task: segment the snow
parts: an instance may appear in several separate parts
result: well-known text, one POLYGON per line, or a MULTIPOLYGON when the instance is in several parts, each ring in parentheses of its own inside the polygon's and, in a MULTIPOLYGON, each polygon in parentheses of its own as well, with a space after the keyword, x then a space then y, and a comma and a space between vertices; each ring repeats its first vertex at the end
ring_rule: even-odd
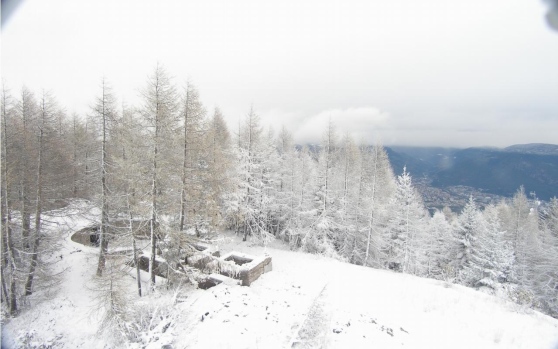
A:
MULTIPOLYGON (((172 293, 156 292, 139 299, 134 288, 134 280, 130 277, 130 294, 135 306, 151 307, 163 315, 161 302, 167 302, 172 313, 143 334, 144 345, 130 344, 131 348, 159 348, 172 342, 172 348, 311 348, 315 347, 342 348, 397 348, 401 347, 458 348, 558 348, 558 320, 484 293, 454 284, 352 265, 321 256, 289 251, 279 241, 273 241, 265 250, 273 259, 273 271, 264 274, 249 287, 240 286, 233 282, 224 282, 207 290, 195 289, 172 293)), ((17 318, 2 320, 2 348, 13 348, 25 340, 38 346, 50 343, 55 348, 111 348, 107 338, 97 334, 99 324, 92 281, 97 266, 97 249, 78 244, 70 240, 70 233, 90 224, 90 218, 53 216, 48 218, 60 226, 66 226, 56 268, 61 271, 66 270, 57 292, 49 298, 31 296, 32 308, 25 309, 17 318)), ((265 255, 264 247, 241 241, 241 237, 226 233, 218 243, 222 252, 233 251, 255 257, 265 255)))
MULTIPOLYGON (((176 342, 188 348, 235 348, 240 347, 283 348, 294 342, 316 303, 322 304, 321 319, 312 319, 327 326, 325 344, 331 348, 368 347, 394 348, 399 346, 442 348, 555 348, 558 344, 558 321, 535 311, 523 312, 514 304, 462 286, 392 272, 361 267, 318 256, 267 247, 273 258, 273 271, 263 275, 249 287, 234 287, 218 285, 206 291, 193 293, 185 306, 181 322, 175 329, 176 342), (201 322, 201 315, 208 313, 201 322)), ((264 249, 233 242, 227 245, 222 244, 221 250, 233 249, 257 256, 264 249)))

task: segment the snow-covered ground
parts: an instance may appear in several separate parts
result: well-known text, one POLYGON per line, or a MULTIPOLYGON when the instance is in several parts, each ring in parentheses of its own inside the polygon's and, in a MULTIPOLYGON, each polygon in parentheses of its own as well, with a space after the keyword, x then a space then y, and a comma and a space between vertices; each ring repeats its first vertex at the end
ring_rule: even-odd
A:
MULTIPOLYGON (((273 259, 273 271, 263 275, 249 287, 230 284, 221 284, 207 290, 192 289, 181 292, 178 300, 173 299, 171 311, 145 336, 143 345, 133 347, 171 348, 388 348, 402 347, 421 348, 558 348, 558 320, 486 294, 457 285, 380 270, 356 266, 319 256, 289 251, 278 242, 274 242, 265 249, 225 233, 218 243, 222 252, 235 251, 257 255, 268 253, 273 259)), ((96 250, 70 241, 70 233, 88 224, 87 219, 69 219, 70 229, 63 231, 64 239, 58 257, 57 268, 66 270, 58 290, 50 298, 40 295, 33 306, 18 317, 2 324, 2 348, 12 348, 25 341, 38 348, 42 344, 52 344, 52 348, 110 348, 106 336, 97 336, 98 320, 93 282, 97 259, 96 250)), ((161 293, 153 294, 138 300, 130 276, 130 294, 136 307, 141 302, 157 303, 167 296, 161 293)), ((51 216, 52 221, 65 219, 51 216)))

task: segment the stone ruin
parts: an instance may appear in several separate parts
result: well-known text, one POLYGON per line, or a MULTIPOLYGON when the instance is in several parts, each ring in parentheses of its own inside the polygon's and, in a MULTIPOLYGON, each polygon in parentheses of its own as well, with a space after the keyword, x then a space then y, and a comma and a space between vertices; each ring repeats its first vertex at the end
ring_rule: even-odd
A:
MULTIPOLYGON (((272 270, 272 258, 269 256, 254 256, 234 251, 219 257, 219 251, 214 249, 211 245, 207 245, 205 249, 196 248, 199 251, 186 258, 182 264, 183 268, 192 268, 200 271, 205 275, 196 280, 199 288, 206 289, 222 283, 233 284, 239 284, 243 286, 249 286, 263 274, 272 270)), ((157 276, 167 278, 170 271, 166 262, 157 256, 155 260, 155 272, 157 276)), ((139 268, 145 271, 149 271, 149 258, 146 254, 138 257, 139 268)))
MULTIPOLYGON (((190 243, 193 248, 194 252, 187 256, 177 269, 182 270, 186 274, 187 269, 190 268, 200 271, 204 275, 196 278, 199 288, 207 289, 221 283, 238 284, 245 286, 249 286, 263 274, 272 270, 272 258, 269 256, 254 256, 234 251, 221 256, 220 252, 216 246, 200 242, 190 243)), ((70 237, 72 241, 88 246, 98 246, 99 242, 99 229, 98 225, 92 225, 81 230, 75 233, 70 237)), ((166 261, 159 256, 156 256, 155 263, 155 274, 160 277, 168 278, 171 271, 166 261)), ((149 256, 145 254, 138 255, 138 264, 140 269, 149 272, 149 256)), ((145 222, 136 222, 139 228, 136 238, 146 238, 145 222)), ((133 251, 123 251, 127 253, 133 251)), ((123 221, 120 225, 124 226, 123 221)))
POLYGON ((197 244, 195 248, 199 251, 186 259, 184 264, 210 274, 202 284, 203 288, 207 286, 219 284, 230 278, 238 280, 242 286, 249 286, 263 274, 272 270, 272 258, 269 256, 254 256, 234 251, 221 256, 219 251, 214 249, 212 245, 197 244))

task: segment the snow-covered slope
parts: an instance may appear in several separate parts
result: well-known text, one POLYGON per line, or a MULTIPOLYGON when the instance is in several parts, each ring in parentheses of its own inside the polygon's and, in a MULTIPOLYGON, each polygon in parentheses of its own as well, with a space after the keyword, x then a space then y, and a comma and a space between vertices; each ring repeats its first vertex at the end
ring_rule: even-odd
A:
MULTIPOLYGON (((220 285, 208 290, 194 293, 184 307, 180 322, 174 330, 179 347, 204 348, 264 348, 313 347, 349 348, 392 348, 404 346, 414 348, 558 348, 558 320, 533 311, 526 311, 513 304, 465 287, 427 279, 351 265, 319 256, 268 248, 267 252, 273 256, 273 271, 264 275, 249 288, 220 285)), ((232 243, 222 247, 254 254, 263 253, 262 248, 248 247, 243 243, 232 243)))
MULTIPOLYGON (((207 290, 188 290, 174 306, 164 325, 153 329, 155 333, 145 337, 149 348, 160 348, 172 342, 167 348, 370 348, 398 348, 402 346, 412 348, 558 348, 558 320, 471 289, 438 281, 356 266, 319 256, 288 251, 277 241, 267 248, 252 245, 228 234, 218 243, 223 252, 235 250, 256 255, 267 253, 273 257, 273 271, 265 274, 249 287, 221 284, 207 290)), ((59 289, 51 298, 40 302, 16 318, 4 323, 2 329, 2 348, 11 348, 24 341, 37 345, 52 343, 54 348, 104 348, 109 346, 105 337, 96 335, 98 324, 95 315, 95 294, 91 287, 96 265, 96 251, 70 241, 68 232, 60 251, 59 268, 67 268, 59 289)), ((141 302, 160 302, 164 295, 156 294, 142 298, 141 302)), ((130 297, 137 297, 130 281, 130 297)), ((76 221, 71 224, 84 225, 84 221, 76 221)))

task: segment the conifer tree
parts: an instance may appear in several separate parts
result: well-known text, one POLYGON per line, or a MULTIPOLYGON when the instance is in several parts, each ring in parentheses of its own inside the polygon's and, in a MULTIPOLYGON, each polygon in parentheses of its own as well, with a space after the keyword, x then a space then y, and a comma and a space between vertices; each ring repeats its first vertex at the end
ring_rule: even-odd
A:
POLYGON ((453 244, 453 229, 450 223, 446 220, 446 216, 441 211, 436 211, 430 219, 424 241, 426 252, 426 261, 425 276, 431 278, 447 280, 454 276, 451 264, 452 260, 452 256, 451 252, 453 244))
POLYGON ((385 244, 383 250, 385 254, 387 268, 405 273, 419 273, 419 268, 420 254, 424 252, 418 248, 419 237, 426 215, 418 194, 412 185, 412 179, 405 166, 402 175, 397 177, 397 185, 395 193, 391 203, 391 208, 390 217, 384 240, 385 244))
POLYGON ((481 261, 485 256, 482 255, 480 236, 484 227, 484 223, 481 215, 476 205, 472 196, 470 196, 469 200, 459 217, 456 232, 457 245, 455 254, 457 258, 456 264, 458 280, 462 283, 468 286, 475 286, 476 282, 483 278, 483 270, 481 261))

